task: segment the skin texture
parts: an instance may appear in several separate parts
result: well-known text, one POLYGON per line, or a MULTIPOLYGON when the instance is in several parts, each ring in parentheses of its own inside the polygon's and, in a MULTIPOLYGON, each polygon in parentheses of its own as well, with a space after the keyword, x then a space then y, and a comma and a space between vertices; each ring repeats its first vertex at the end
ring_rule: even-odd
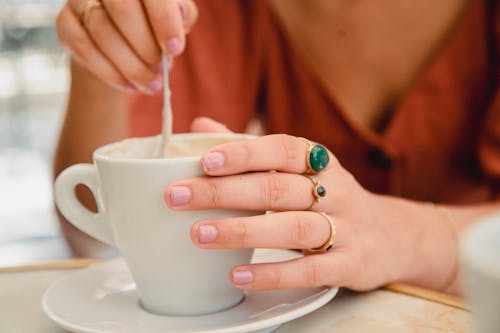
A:
POLYGON ((153 0, 103 0, 103 7, 93 7, 83 21, 81 19, 87 0, 69 0, 64 6, 57 17, 56 26, 59 39, 62 45, 69 50, 72 58, 100 79, 116 89, 124 91, 139 91, 153 95, 162 89, 160 75, 157 69, 161 59, 161 51, 165 52, 171 57, 181 54, 185 46, 185 35, 197 18, 197 11, 193 1, 189 0, 165 0, 161 1, 153 0))
MULTIPOLYGON (((300 174, 305 170, 306 142, 292 136, 281 134, 261 137, 252 142, 233 143, 212 148, 202 160, 200 167, 207 176, 166 185, 165 201, 172 209, 243 208, 257 211, 270 210, 276 212, 269 215, 223 220, 200 221, 193 225, 190 235, 195 245, 208 250, 218 248, 263 247, 306 249, 322 246, 328 236, 328 224, 318 211, 328 212, 337 225, 335 248, 324 254, 307 256, 290 262, 235 267, 229 274, 229 278, 237 287, 245 289, 275 289, 308 287, 320 285, 343 286, 358 290, 368 290, 397 280, 439 290, 458 292, 457 269, 457 238, 464 229, 482 215, 498 210, 497 204, 455 207, 443 207, 370 193, 364 189, 330 152, 329 166, 314 177, 328 190, 327 195, 309 211, 303 211, 312 203, 311 182, 300 174), (175 204, 175 191, 180 188, 191 195, 182 204, 175 204), (214 156, 224 156, 219 169, 212 169, 214 156), (243 193, 237 189, 243 181, 247 190, 243 193)), ((72 81, 68 107, 55 158, 54 176, 73 163, 90 162, 92 151, 100 145, 124 138, 127 134, 127 93, 134 92, 153 94, 161 90, 157 68, 162 50, 172 59, 184 49, 185 35, 196 20, 197 12, 194 1, 154 0, 103 0, 104 8, 92 9, 83 27, 79 20, 85 0, 69 0, 58 15, 57 30, 61 43, 70 51, 72 81)), ((305 52, 311 63, 319 64, 327 87, 334 87, 338 98, 350 116, 363 126, 376 128, 384 111, 399 100, 449 30, 465 2, 431 2, 422 0, 414 2, 421 9, 437 15, 432 22, 446 22, 428 31, 429 26, 412 31, 413 43, 421 43, 420 51, 408 56, 391 49, 389 54, 377 54, 382 48, 368 48, 369 53, 359 51, 367 42, 355 38, 356 43, 332 50, 325 56, 318 51, 322 41, 295 33, 305 21, 316 31, 332 21, 319 16, 317 21, 297 18, 296 13, 310 13, 292 6, 307 3, 294 1, 272 2, 292 37, 305 52), (355 93, 372 91, 374 86, 381 88, 374 95, 361 98, 355 93), (341 59, 366 61, 347 65, 341 59), (357 59, 355 54, 369 54, 368 59, 357 59), (381 77, 390 78, 387 82, 372 81, 381 77), (360 101, 359 105, 351 105, 344 101, 360 101), (442 8, 446 4, 458 7, 442 8), (337 71, 325 70, 337 66, 337 71), (285 2, 291 7, 281 8, 285 2)), ((391 15, 396 15, 405 23, 404 12, 415 17, 413 9, 397 7, 401 2, 387 1, 382 10, 374 11, 376 2, 364 1, 339 1, 342 11, 329 7, 308 10, 335 15, 347 27, 358 27, 369 19, 392 22, 391 15)), ((109 249, 79 232, 62 220, 63 231, 76 255, 97 256, 105 254, 109 249)), ((192 130, 197 132, 228 131, 224 126, 206 118, 193 121, 192 130)), ((381 29, 380 35, 370 35, 367 40, 395 41, 404 29, 381 29)), ((82 191, 78 196, 91 208, 92 199, 82 191)), ((334 2, 318 1, 306 2, 312 6, 328 5, 334 2)), ((344 31, 360 36, 366 35, 361 29, 344 31)))
MULTIPOLYGON (((68 51, 71 56, 71 85, 67 108, 54 159, 54 178, 67 167, 76 163, 92 163, 92 151, 102 145, 123 139, 128 135, 127 110, 128 94, 140 91, 147 94, 155 94, 163 87, 155 83, 160 76, 157 67, 161 59, 161 51, 172 38, 179 38, 181 47, 174 53, 168 53, 171 60, 183 50, 185 37, 197 17, 197 9, 193 1, 187 0, 181 2, 172 0, 159 1, 119 0, 103 0, 106 10, 99 8, 91 10, 84 28, 80 20, 85 0, 68 0, 59 13, 56 22, 57 33, 61 43, 68 51), (122 55, 114 58, 109 52, 119 49, 122 55)), ((111 249, 76 229, 59 214, 61 229, 75 256, 106 256, 111 249)), ((85 206, 92 210, 96 209, 92 194, 84 188, 77 188, 77 195, 85 206)))
MULTIPOLYGON (((250 217, 200 221, 193 225, 190 236, 194 244, 203 249, 250 248, 306 249, 319 247, 328 240, 329 225, 318 212, 325 212, 332 217, 336 225, 336 237, 334 249, 324 254, 313 255, 283 263, 261 264, 235 267, 230 274, 230 279, 238 288, 259 290, 299 288, 325 285, 346 287, 356 290, 369 290, 391 282, 403 282, 459 294, 459 282, 457 278, 457 239, 464 229, 481 216, 498 210, 499 206, 495 204, 455 207, 440 206, 370 193, 363 188, 329 151, 330 163, 325 169, 313 177, 328 189, 328 195, 308 211, 302 211, 312 203, 311 182, 301 174, 306 168, 305 158, 307 146, 303 139, 283 134, 262 136, 254 141, 230 143, 212 148, 201 157, 200 169, 208 176, 176 182, 166 189, 164 197, 170 208, 178 210, 191 210, 217 208, 244 209, 259 211, 272 210, 273 214, 250 217), (172 192, 180 187, 187 188, 190 195, 189 200, 179 205, 174 203, 172 192), (208 156, 212 161, 214 152, 224 156, 223 165, 215 169, 207 169, 203 160, 208 156), (244 275, 246 283, 240 284, 237 279, 244 275), (207 242, 207 233, 213 236, 207 242), (245 192, 239 191, 243 183, 245 192)), ((223 131, 222 125, 217 126, 209 119, 196 119, 193 127, 198 131, 223 131)))
POLYGON ((361 126, 377 130, 389 116, 388 112, 397 104, 425 68, 450 32, 468 4, 469 0, 421 0, 409 2, 396 0, 375 1, 371 0, 307 0, 268 0, 280 22, 286 29, 289 38, 298 48, 310 67, 321 81, 323 86, 337 101, 351 121, 361 126))

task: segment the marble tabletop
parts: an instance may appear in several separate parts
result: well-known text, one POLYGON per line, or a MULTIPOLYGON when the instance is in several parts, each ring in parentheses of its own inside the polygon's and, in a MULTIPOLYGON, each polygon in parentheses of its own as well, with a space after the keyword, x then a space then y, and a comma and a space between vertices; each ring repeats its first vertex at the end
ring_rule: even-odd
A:
MULTIPOLYGON (((305 316, 285 324, 278 329, 275 333, 316 333, 371 332, 375 333, 406 332, 471 332, 470 325, 472 314, 467 310, 438 302, 385 289, 362 293, 355 293, 345 290, 341 290, 338 296, 321 308, 305 316)), ((52 282, 74 271, 93 262, 92 260, 69 261, 29 267, 7 268, 0 268, 0 332, 5 333, 15 332, 32 333, 57 333, 65 331, 47 317, 43 312, 41 306, 41 299, 44 292, 52 282)))

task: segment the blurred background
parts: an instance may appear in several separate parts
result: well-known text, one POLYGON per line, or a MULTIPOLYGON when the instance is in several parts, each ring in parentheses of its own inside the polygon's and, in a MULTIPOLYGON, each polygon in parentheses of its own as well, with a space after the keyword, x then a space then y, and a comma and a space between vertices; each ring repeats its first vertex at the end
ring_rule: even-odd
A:
POLYGON ((67 58, 58 43, 54 28, 54 21, 58 10, 62 4, 63 0, 0 0, 0 266, 15 265, 65 258, 69 256, 69 252, 60 234, 53 206, 51 165, 55 144, 63 114, 69 81, 69 74, 66 64, 67 58))

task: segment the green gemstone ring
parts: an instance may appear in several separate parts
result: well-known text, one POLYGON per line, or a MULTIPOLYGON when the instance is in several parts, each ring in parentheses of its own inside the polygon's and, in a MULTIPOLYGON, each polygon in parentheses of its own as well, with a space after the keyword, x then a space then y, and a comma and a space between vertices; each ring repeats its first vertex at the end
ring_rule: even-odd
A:
POLYGON ((329 161, 329 157, 328 152, 325 147, 319 144, 312 144, 309 140, 305 139, 309 146, 308 147, 306 153, 306 163, 307 167, 305 173, 306 174, 313 174, 319 172, 324 169, 328 165, 329 161))

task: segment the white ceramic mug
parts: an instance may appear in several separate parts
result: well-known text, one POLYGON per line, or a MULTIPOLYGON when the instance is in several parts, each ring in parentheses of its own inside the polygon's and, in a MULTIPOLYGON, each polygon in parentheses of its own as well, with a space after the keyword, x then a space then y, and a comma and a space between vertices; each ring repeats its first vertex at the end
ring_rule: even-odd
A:
POLYGON ((496 333, 500 332, 500 213, 486 218, 469 228, 461 239, 460 246, 461 259, 463 267, 463 277, 466 296, 472 307, 474 314, 473 320, 477 333, 496 333))
POLYGON ((199 156, 205 150, 218 143, 251 138, 247 135, 226 133, 212 134, 190 134, 173 135, 172 141, 181 151, 192 150, 194 144, 199 148, 192 152, 193 157, 151 158, 158 149, 159 137, 129 139, 99 148, 94 153, 94 164, 77 164, 66 169, 57 178, 55 184, 55 199, 60 212, 75 226, 90 235, 121 250, 135 281, 142 306, 147 310, 158 314, 177 315, 200 315, 219 311, 240 303, 244 293, 230 284, 228 277, 229 271, 236 265, 249 263, 253 250, 201 250, 190 241, 189 230, 193 223, 199 220, 253 215, 257 212, 227 210, 175 211, 169 209, 163 199, 164 189, 172 182, 202 175, 199 156), (98 212, 94 213, 82 206, 75 194, 75 187, 80 183, 90 188, 97 202, 98 212))

